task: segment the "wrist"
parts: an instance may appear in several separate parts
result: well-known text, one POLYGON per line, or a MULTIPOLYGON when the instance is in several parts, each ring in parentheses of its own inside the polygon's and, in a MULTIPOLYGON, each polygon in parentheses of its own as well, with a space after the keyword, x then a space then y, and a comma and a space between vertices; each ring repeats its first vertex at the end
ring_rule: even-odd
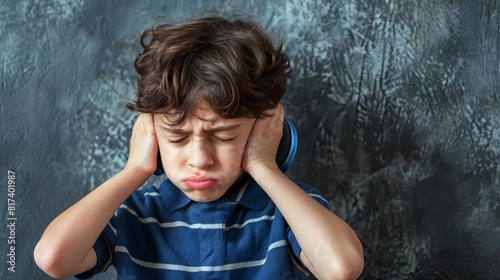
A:
POLYGON ((140 166, 136 164, 127 163, 125 167, 122 169, 120 173, 127 174, 140 181, 143 181, 143 184, 152 174, 140 166))
POLYGON ((267 176, 271 176, 274 174, 282 174, 282 172, 274 161, 273 163, 262 163, 253 165, 253 166, 246 171, 251 176, 255 179, 260 178, 266 178, 267 176))

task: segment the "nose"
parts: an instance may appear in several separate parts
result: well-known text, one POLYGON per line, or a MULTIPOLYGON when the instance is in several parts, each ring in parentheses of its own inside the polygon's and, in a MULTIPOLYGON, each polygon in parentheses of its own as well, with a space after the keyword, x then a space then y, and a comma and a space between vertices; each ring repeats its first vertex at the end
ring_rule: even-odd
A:
POLYGON ((188 162, 189 166, 193 167, 197 169, 206 169, 206 168, 211 166, 214 162, 210 145, 202 141, 193 141, 194 143, 193 142, 191 149, 191 153, 188 162))

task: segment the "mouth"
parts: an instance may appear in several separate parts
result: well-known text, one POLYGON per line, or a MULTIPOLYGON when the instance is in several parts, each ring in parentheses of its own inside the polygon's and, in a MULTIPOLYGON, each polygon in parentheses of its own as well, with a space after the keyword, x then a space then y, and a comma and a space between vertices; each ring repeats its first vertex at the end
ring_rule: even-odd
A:
POLYGON ((184 183, 188 188, 197 190, 201 190, 210 188, 217 184, 218 180, 216 179, 204 176, 193 176, 183 180, 184 183))

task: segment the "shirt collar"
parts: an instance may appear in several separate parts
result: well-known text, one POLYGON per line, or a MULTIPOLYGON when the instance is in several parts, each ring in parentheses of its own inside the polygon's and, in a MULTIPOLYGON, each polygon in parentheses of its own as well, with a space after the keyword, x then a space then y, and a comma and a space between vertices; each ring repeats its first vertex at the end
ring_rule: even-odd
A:
POLYGON ((187 205, 191 202, 191 199, 186 196, 182 191, 169 180, 167 179, 161 184, 159 188, 159 192, 166 207, 169 212, 173 212, 187 205))
POLYGON ((239 204, 251 209, 256 210, 261 210, 269 203, 270 199, 268 195, 264 191, 253 179, 251 179, 244 190, 244 192, 239 202, 239 204))
MULTIPOLYGON (((192 200, 189 198, 177 187, 169 180, 167 178, 159 187, 159 192, 166 207, 169 212, 173 212, 179 209, 188 205, 192 200)), ((251 179, 247 185, 243 187, 242 192, 241 199, 239 200, 239 204, 245 207, 255 210, 261 210, 269 203, 270 199, 261 187, 252 179, 251 179)))

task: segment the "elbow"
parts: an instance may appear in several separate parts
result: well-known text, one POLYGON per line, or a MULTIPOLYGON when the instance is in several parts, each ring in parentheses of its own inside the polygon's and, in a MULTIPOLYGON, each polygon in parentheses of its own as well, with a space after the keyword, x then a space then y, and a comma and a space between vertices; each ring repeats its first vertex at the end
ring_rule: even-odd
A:
POLYGON ((329 277, 324 279, 334 279, 351 280, 359 278, 364 268, 364 262, 363 253, 359 254, 359 253, 351 256, 340 261, 337 260, 331 267, 334 268, 329 271, 329 277))
POLYGON ((361 244, 355 247, 348 253, 346 252, 342 258, 335 261, 336 265, 334 266, 335 268, 333 272, 330 272, 336 275, 326 279, 343 279, 347 280, 358 279, 362 273, 364 269, 364 253, 361 244))
POLYGON ((333 262, 329 265, 320 271, 313 271, 313 273, 317 279, 324 280, 354 280, 359 278, 363 270, 364 265, 364 261, 359 261, 341 264, 337 262, 333 262))
POLYGON ((364 261, 362 257, 356 260, 350 260, 352 261, 342 266, 337 265, 337 266, 333 272, 331 272, 330 277, 325 279, 334 279, 351 280, 358 279, 360 276, 364 268, 364 261))
POLYGON ((34 258, 35 262, 40 269, 50 276, 57 279, 61 279, 73 276, 68 274, 65 268, 67 266, 62 262, 63 257, 57 247, 52 246, 48 246, 41 241, 35 246, 34 253, 34 258))
POLYGON ((340 256, 334 257, 322 264, 320 268, 312 271, 315 276, 319 279, 324 279, 347 280, 351 280, 358 279, 362 273, 364 268, 364 262, 363 253, 356 252, 350 255, 346 254, 340 256))

